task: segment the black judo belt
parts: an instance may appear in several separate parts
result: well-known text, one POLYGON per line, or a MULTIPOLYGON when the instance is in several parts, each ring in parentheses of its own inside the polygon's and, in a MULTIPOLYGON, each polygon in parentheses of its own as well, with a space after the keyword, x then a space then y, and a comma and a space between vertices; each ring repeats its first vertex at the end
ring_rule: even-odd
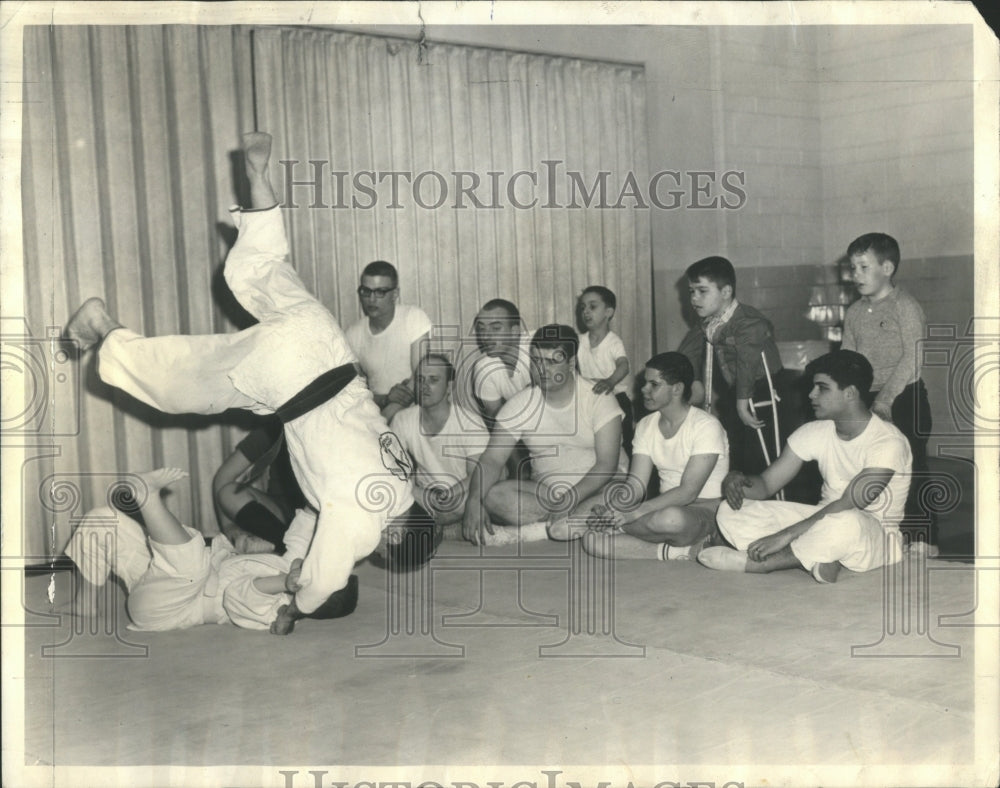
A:
MULTIPOLYGON (((330 400, 343 390, 357 375, 357 369, 353 363, 348 363, 328 371, 319 376, 294 395, 274 412, 284 425, 309 412, 330 400)), ((250 468, 241 476, 241 483, 246 484, 260 476, 276 458, 284 442, 283 431, 270 449, 255 461, 250 468)))
POLYGON ((348 363, 328 371, 315 379, 277 409, 276 414, 283 424, 287 424, 328 401, 342 391, 358 374, 354 363, 348 363))

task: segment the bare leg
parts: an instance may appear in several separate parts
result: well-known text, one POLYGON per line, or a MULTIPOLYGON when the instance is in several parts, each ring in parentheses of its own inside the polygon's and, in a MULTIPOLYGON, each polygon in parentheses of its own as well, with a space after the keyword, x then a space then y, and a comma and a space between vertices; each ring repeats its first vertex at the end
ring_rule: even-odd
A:
POLYGON ((491 519, 495 524, 510 525, 533 523, 543 519, 551 513, 545 505, 545 493, 539 490, 536 482, 519 482, 508 480, 499 482, 492 487, 487 494, 484 502, 491 519))
POLYGON ((624 533, 594 530, 585 534, 582 543, 584 550, 589 554, 604 558, 615 559, 644 559, 653 560, 660 559, 661 545, 646 541, 624 533))
POLYGON ((286 516, 275 499, 264 492, 248 485, 231 482, 220 488, 216 493, 217 510, 225 516, 223 531, 238 552, 243 554, 260 553, 270 553, 276 551, 276 545, 270 541, 248 531, 237 524, 236 520, 241 509, 251 503, 259 503, 279 520, 287 525, 286 516))
POLYGON ((263 209, 272 207, 278 203, 271 185, 269 174, 269 161, 271 150, 272 139, 271 135, 263 132, 252 132, 242 135, 244 149, 246 172, 251 189, 251 208, 256 209, 263 209))
POLYGON ((122 327, 107 311, 104 301, 96 296, 86 300, 73 315, 68 322, 64 334, 66 338, 76 343, 81 353, 98 344, 110 331, 122 327))
POLYGON ((801 564, 795 556, 790 547, 786 546, 777 552, 767 556, 761 561, 757 561, 747 558, 745 571, 748 573, 767 573, 780 570, 795 568, 802 568, 801 564))
POLYGON ((187 543, 191 537, 164 504, 161 497, 161 491, 170 484, 188 476, 188 472, 175 468, 162 468, 137 475, 144 484, 146 489, 137 491, 137 497, 145 493, 145 497, 139 500, 139 506, 150 538, 158 543, 168 545, 177 545, 187 543))

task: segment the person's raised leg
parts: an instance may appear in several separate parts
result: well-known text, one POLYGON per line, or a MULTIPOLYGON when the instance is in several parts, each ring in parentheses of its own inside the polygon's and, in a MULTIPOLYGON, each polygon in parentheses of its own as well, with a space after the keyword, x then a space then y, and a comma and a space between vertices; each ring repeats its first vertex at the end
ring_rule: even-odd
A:
POLYGON ((270 181, 269 170, 269 163, 272 141, 271 135, 264 132, 250 132, 242 136, 247 177, 251 188, 251 208, 257 210, 270 208, 278 204, 270 181))
POLYGON ((251 486, 231 481, 216 492, 216 500, 221 510, 233 524, 227 526, 227 535, 240 553, 274 552, 283 553, 285 549, 283 538, 288 528, 288 520, 279 503, 266 493, 251 486))
POLYGON ((139 510, 142 514, 148 535, 153 541, 166 545, 177 545, 187 543, 192 537, 164 504, 161 495, 162 490, 171 484, 188 476, 187 472, 177 468, 163 468, 136 474, 145 487, 136 490, 136 497, 139 510))
POLYGON ((64 332, 64 336, 75 343, 81 353, 100 343, 112 330, 122 327, 108 312, 104 301, 96 296, 86 300, 69 319, 64 332))

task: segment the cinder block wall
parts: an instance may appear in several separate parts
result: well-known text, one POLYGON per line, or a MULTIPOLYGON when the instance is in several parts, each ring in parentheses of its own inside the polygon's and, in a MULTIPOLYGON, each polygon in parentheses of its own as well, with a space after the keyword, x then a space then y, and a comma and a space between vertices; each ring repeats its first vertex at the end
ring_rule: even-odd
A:
MULTIPOLYGON (((903 260, 896 280, 922 304, 929 325, 952 326, 960 342, 972 315, 975 275, 973 256, 973 136, 972 27, 970 26, 823 28, 817 30, 817 53, 823 76, 819 89, 822 143, 824 256, 835 261, 857 235, 871 231, 885 231, 899 240, 903 260)), ((935 366, 924 369, 935 426, 931 449, 954 433, 953 400, 971 396, 971 391, 954 387, 972 385, 954 378, 958 371, 935 366)))

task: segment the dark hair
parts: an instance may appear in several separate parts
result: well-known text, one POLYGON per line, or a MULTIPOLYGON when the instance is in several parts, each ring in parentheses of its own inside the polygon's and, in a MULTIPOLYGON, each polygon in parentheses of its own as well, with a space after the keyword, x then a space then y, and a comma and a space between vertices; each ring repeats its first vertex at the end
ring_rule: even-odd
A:
POLYGON ((694 369, 690 360, 682 353, 671 351, 657 354, 647 361, 644 366, 659 372, 665 381, 669 384, 684 383, 682 397, 685 402, 690 401, 692 385, 694 380, 694 369))
POLYGON ((720 256, 710 256, 697 261, 689 266, 686 271, 686 276, 690 282, 696 282, 699 278, 704 278, 716 284, 720 289, 726 285, 730 286, 735 296, 736 277, 734 267, 728 259, 720 256))
POLYGON ((863 400, 868 394, 873 381, 873 369, 867 358, 861 354, 854 351, 840 349, 826 354, 815 359, 808 364, 805 370, 806 379, 811 381, 816 374, 826 374, 835 382, 841 390, 845 389, 849 386, 855 386, 863 400))
POLYGON ((455 372, 454 367, 451 361, 444 353, 434 352, 429 352, 422 357, 419 363, 418 368, 426 362, 432 361, 438 365, 446 367, 446 373, 448 382, 455 380, 455 372))
POLYGON ((481 307, 480 311, 499 309, 503 309, 507 314, 510 319, 520 321, 521 317, 518 309, 515 304, 507 300, 499 298, 495 298, 488 301, 481 307))
POLYGON ((579 340, 577 332, 569 326, 562 324, 548 324, 538 329, 532 337, 531 346, 541 349, 561 349, 568 359, 576 357, 579 344, 579 340))
POLYGON ((386 562, 389 569, 396 572, 407 572, 418 568, 431 559, 441 541, 443 533, 442 529, 436 526, 434 519, 415 501, 405 514, 394 518, 387 527, 402 530, 402 537, 398 543, 386 545, 386 562))
POLYGON ((377 260, 366 265, 361 274, 362 278, 366 276, 374 277, 379 276, 390 278, 394 287, 398 287, 398 274, 396 269, 391 263, 381 260, 377 260))
POLYGON ((607 307, 614 309, 617 307, 617 300, 613 291, 606 287, 598 285, 586 287, 581 294, 581 298, 588 293, 593 293, 597 295, 607 307))
POLYGON ((873 253, 880 264, 887 260, 893 264, 893 276, 897 272, 900 262, 900 250, 897 241, 892 237, 884 233, 866 233, 852 241, 847 250, 847 257, 850 258, 857 255, 862 255, 869 251, 873 253))
POLYGON ((322 619, 332 619, 346 616, 352 613, 357 605, 359 590, 358 575, 351 574, 345 587, 334 592, 318 607, 312 613, 306 614, 305 618, 322 619))

